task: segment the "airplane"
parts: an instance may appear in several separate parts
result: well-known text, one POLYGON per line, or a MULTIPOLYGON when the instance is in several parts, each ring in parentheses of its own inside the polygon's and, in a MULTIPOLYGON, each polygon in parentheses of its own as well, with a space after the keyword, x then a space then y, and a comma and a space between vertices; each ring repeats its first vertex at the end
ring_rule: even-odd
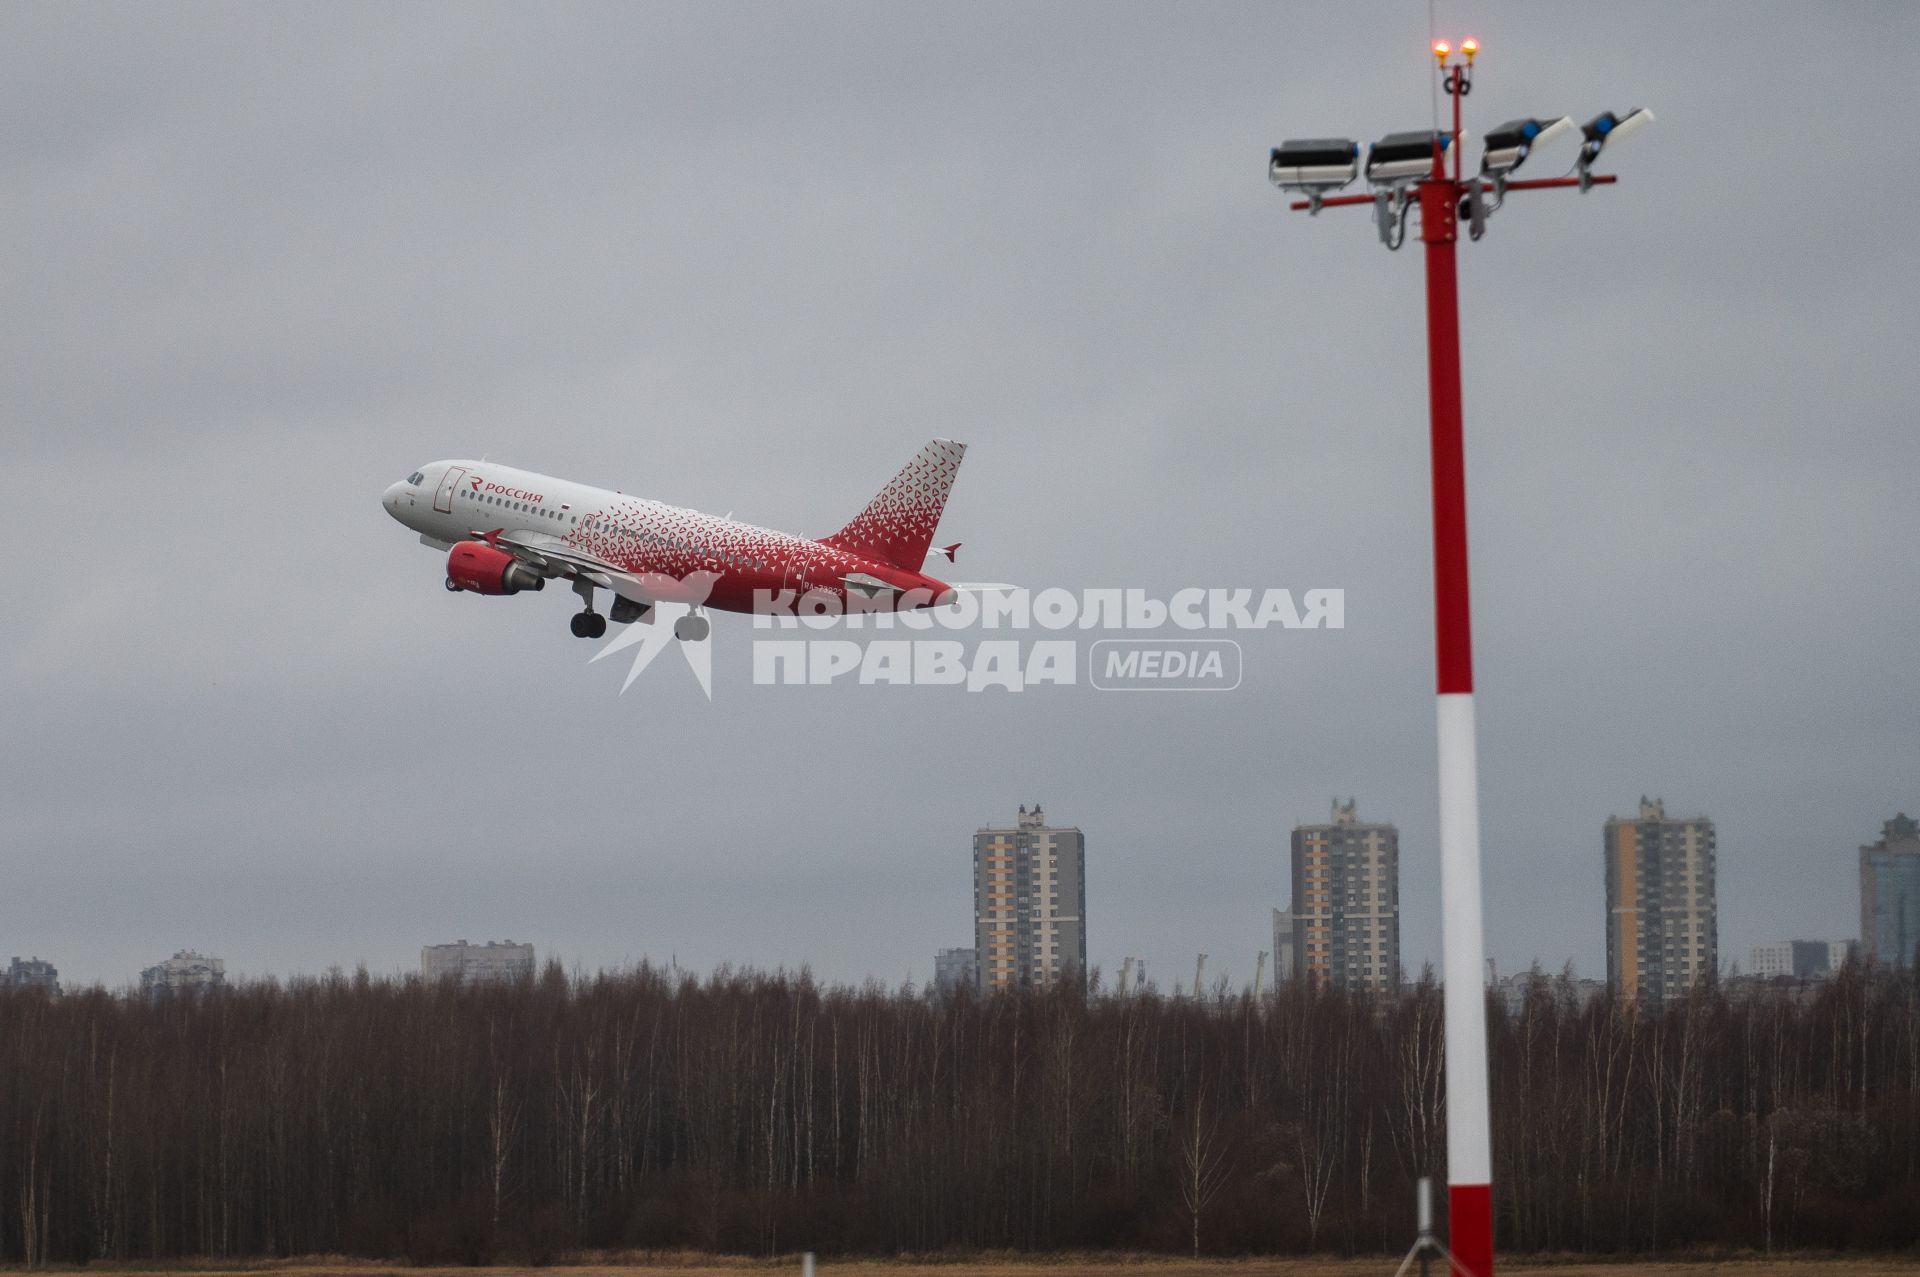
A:
POLYGON ((756 596, 826 594, 847 610, 851 591, 862 610, 904 610, 952 603, 963 589, 922 573, 931 552, 952 559, 959 546, 930 547, 967 445, 934 438, 908 463, 852 521, 833 535, 815 540, 485 461, 453 460, 431 462, 385 490, 382 506, 426 545, 446 553, 445 589, 499 596, 542 590, 549 579, 568 579, 584 603, 570 623, 575 637, 602 638, 608 625, 650 620, 657 602, 688 604, 673 630, 682 641, 702 641, 711 630, 703 608, 751 613, 756 596), (594 610, 596 588, 613 595, 607 614, 594 610))

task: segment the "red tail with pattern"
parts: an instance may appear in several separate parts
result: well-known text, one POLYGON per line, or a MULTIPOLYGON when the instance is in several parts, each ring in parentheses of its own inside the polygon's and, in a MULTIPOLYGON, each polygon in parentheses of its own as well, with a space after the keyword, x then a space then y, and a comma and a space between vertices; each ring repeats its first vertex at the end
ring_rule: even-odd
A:
POLYGON ((922 567, 967 446, 951 440, 933 439, 886 486, 860 514, 835 535, 821 539, 824 544, 877 559, 909 571, 918 571, 922 567))

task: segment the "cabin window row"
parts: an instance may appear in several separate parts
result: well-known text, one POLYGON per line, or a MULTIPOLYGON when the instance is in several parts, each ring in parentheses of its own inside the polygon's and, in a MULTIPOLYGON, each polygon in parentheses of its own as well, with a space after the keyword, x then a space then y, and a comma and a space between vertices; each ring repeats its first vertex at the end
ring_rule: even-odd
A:
POLYGON ((531 504, 467 491, 460 494, 470 501, 502 507, 537 516, 578 523, 579 515, 570 515, 558 510, 536 506, 531 504))

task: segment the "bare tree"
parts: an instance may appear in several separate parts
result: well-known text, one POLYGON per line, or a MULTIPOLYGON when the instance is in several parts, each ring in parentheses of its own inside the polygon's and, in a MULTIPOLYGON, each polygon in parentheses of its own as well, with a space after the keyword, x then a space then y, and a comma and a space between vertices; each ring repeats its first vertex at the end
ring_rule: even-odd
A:
POLYGON ((1180 1164, 1178 1181, 1182 1200, 1190 1221, 1193 1258, 1199 1258, 1202 1214, 1215 1198, 1226 1181, 1225 1153, 1220 1144, 1217 1121, 1206 1116, 1206 1096, 1203 1088, 1197 1093, 1179 1143, 1180 1164))

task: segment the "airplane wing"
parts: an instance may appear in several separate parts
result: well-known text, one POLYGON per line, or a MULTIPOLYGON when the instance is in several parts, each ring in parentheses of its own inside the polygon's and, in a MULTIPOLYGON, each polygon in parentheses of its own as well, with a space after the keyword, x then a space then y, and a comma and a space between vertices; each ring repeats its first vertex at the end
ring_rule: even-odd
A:
POLYGON ((582 580, 639 603, 682 602, 697 606, 705 602, 719 574, 695 571, 682 578, 651 572, 636 572, 567 544, 562 538, 527 529, 472 531, 472 537, 508 552, 547 574, 582 580))
POLYGON ((522 529, 509 530, 496 529, 489 531, 475 531, 472 535, 542 569, 557 568, 561 576, 583 578, 602 588, 614 589, 615 579, 631 580, 624 569, 579 549, 550 534, 522 529))

